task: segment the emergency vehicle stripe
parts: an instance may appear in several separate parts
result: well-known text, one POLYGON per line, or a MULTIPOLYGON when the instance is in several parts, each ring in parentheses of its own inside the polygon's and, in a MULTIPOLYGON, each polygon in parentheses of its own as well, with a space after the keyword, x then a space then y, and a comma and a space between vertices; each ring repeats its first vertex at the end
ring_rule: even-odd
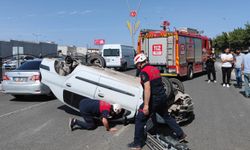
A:
POLYGON ((126 91, 115 88, 104 84, 99 83, 95 81, 89 80, 78 76, 74 77, 79 80, 93 84, 107 89, 121 93, 127 95, 134 97, 135 95, 126 91))
POLYGON ((178 45, 179 41, 179 38, 177 33, 176 35, 176 73, 179 74, 180 67, 179 58, 179 43, 178 45))

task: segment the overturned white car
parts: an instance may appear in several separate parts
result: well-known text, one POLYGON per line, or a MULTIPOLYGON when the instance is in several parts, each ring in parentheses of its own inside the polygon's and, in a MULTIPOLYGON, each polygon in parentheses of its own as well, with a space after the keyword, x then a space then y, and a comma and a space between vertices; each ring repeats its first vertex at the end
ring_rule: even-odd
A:
MULTIPOLYGON (((104 100, 112 104, 117 103, 121 105, 124 109, 120 115, 114 119, 119 120, 133 119, 137 112, 138 108, 143 101, 143 89, 140 83, 139 78, 124 74, 110 69, 98 67, 97 66, 82 64, 74 59, 71 59, 71 61, 61 59, 53 58, 44 58, 40 66, 40 70, 42 77, 42 83, 46 84, 52 91, 57 98, 62 102, 68 106, 78 111, 79 111, 79 102, 85 97, 104 100), (68 69, 64 69, 65 65, 69 65, 68 69)), ((168 110, 177 120, 177 122, 187 121, 193 114, 193 104, 190 97, 182 94, 185 93, 180 90, 172 90, 174 89, 169 79, 163 78, 164 83, 166 86, 166 94, 171 97, 173 94, 171 103, 168 110)), ((98 56, 97 59, 90 63, 95 64, 98 60, 98 56)))

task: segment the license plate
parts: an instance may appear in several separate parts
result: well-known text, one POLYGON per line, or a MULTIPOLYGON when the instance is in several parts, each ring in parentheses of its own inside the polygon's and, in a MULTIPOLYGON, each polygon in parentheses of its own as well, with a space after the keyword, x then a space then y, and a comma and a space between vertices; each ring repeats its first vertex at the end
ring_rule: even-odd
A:
POLYGON ((23 77, 15 77, 12 79, 16 82, 26 82, 27 80, 27 78, 23 77))

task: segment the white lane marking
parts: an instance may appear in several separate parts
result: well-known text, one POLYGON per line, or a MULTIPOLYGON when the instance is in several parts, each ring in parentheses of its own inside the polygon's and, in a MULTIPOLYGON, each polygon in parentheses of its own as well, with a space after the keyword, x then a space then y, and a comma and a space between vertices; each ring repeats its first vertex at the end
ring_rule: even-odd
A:
POLYGON ((37 133, 47 126, 52 122, 52 120, 48 120, 48 121, 41 125, 35 128, 28 129, 20 133, 16 136, 14 138, 15 140, 20 139, 22 139, 26 137, 29 137, 36 134, 37 133))
POLYGON ((129 125, 131 124, 124 126, 114 134, 114 136, 118 136, 128 128, 132 125, 129 125))
POLYGON ((13 111, 2 115, 0 115, 0 118, 4 117, 17 113, 27 110, 31 109, 35 107, 37 107, 44 104, 49 103, 47 102, 43 102, 41 103, 32 105, 28 107, 23 108, 18 110, 13 111))

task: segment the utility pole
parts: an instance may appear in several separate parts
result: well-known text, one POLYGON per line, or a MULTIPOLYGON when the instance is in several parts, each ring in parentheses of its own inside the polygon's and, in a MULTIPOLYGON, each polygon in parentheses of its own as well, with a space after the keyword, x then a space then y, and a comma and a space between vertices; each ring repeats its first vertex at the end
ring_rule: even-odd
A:
POLYGON ((32 34, 35 38, 36 42, 39 43, 39 38, 37 37, 39 37, 43 34, 36 33, 32 33, 32 34))
POLYGON ((139 10, 141 5, 142 0, 140 0, 138 5, 137 9, 132 10, 130 7, 128 0, 126 0, 129 12, 129 20, 127 22, 127 26, 129 30, 132 43, 132 45, 135 49, 135 36, 138 29, 140 25, 140 22, 137 17, 138 15, 139 10))

